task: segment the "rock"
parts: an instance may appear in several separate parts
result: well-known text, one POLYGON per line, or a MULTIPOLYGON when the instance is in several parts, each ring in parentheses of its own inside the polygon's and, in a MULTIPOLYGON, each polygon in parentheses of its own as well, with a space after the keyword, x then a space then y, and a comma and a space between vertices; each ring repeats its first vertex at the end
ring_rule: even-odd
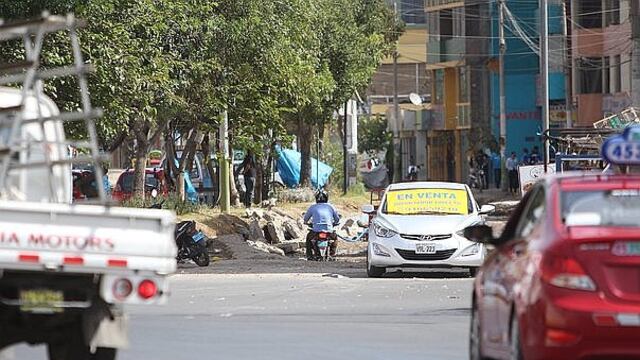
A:
POLYGON ((287 243, 282 243, 277 245, 277 247, 283 250, 285 254, 288 254, 295 253, 300 247, 298 242, 285 242, 287 243))
POLYGON ((291 220, 288 220, 283 223, 284 230, 286 236, 287 234, 290 239, 295 239, 302 238, 303 236, 303 231, 299 228, 298 224, 291 220))
POLYGON ((298 188, 296 189, 286 189, 278 193, 278 200, 282 202, 290 203, 313 202, 315 199, 315 193, 313 189, 307 188, 298 188))
POLYGON ((249 230, 250 234, 248 240, 266 242, 266 238, 265 237, 262 229, 259 224, 258 220, 254 219, 249 224, 249 230))
POLYGON ((262 218, 268 222, 272 222, 276 221, 277 217, 278 216, 271 212, 267 212, 262 215, 262 218))
POLYGON ((501 202, 496 202, 490 203, 490 204, 495 206, 496 208, 495 212, 490 215, 495 216, 509 216, 515 209, 518 205, 520 201, 499 201, 501 202))
POLYGON ((240 224, 234 223, 233 225, 237 233, 241 235, 246 239, 249 239, 251 236, 252 235, 250 230, 249 228, 245 226, 240 224))
POLYGON ((272 221, 267 223, 265 230, 265 234, 268 241, 272 244, 277 244, 281 243, 285 240, 285 236, 282 227, 278 225, 272 221))
POLYGON ((259 250, 264 252, 278 255, 285 256, 285 252, 281 249, 275 246, 270 245, 260 241, 252 241, 250 240, 246 242, 252 247, 259 250))

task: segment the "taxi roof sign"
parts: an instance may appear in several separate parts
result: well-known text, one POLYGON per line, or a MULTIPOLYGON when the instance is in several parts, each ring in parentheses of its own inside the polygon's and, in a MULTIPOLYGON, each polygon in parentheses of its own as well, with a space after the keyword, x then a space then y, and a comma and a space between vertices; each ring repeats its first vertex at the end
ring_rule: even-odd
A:
POLYGON ((602 146, 601 153, 602 156, 608 163, 618 165, 640 165, 640 126, 632 126, 626 128, 622 134, 613 136, 607 139, 602 146))

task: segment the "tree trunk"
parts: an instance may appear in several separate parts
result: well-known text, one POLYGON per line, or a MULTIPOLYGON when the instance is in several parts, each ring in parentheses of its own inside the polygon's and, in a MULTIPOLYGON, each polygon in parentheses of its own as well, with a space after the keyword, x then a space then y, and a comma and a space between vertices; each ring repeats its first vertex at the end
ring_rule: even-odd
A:
POLYGON ((208 172, 211 179, 212 185, 215 189, 215 170, 210 156, 211 152, 210 143, 210 134, 206 133, 200 145, 202 150, 204 166, 208 172))
POLYGON ((298 140, 300 145, 301 159, 300 186, 303 187, 311 187, 311 149, 313 126, 305 122, 303 118, 299 115, 298 122, 298 140))
POLYGON ((263 199, 263 193, 262 193, 264 185, 263 177, 264 175, 264 168, 262 165, 262 158, 256 158, 256 175, 254 193, 254 204, 261 204, 263 199))
POLYGON ((144 200, 145 194, 145 173, 148 147, 149 143, 147 135, 149 129, 148 126, 140 121, 137 121, 134 126, 136 141, 135 155, 136 155, 134 170, 133 196, 144 200))
POLYGON ((229 174, 230 202, 232 206, 240 206, 240 198, 238 190, 236 184, 236 178, 233 166, 234 155, 233 148, 233 137, 230 131, 229 136, 229 149, 228 149, 230 156, 230 169, 229 174))

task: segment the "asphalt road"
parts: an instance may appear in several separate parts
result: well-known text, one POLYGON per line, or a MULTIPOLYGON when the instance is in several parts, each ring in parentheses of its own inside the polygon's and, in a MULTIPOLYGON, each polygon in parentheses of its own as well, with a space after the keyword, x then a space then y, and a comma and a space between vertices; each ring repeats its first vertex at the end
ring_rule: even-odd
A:
MULTIPOLYGON (((373 279, 361 277, 333 277, 320 274, 285 274, 183 274, 172 277, 172 294, 168 305, 161 307, 136 307, 128 309, 131 316, 131 348, 120 353, 119 359, 131 360, 152 359, 156 360, 203 359, 384 359, 467 359, 467 351, 471 280, 461 275, 432 273, 418 278, 410 276, 373 279)), ((16 347, 14 358, 20 360, 45 359, 43 347, 30 348, 24 345, 16 347)))

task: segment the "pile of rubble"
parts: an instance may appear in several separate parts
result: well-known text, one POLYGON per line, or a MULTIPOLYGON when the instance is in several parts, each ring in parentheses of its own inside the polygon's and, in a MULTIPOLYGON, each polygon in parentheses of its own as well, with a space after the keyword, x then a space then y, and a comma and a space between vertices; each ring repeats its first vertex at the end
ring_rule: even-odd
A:
MULTIPOLYGON (((231 245, 236 244, 241 241, 254 249, 264 253, 277 255, 281 256, 299 254, 303 254, 305 245, 306 229, 301 218, 296 219, 277 209, 269 209, 271 210, 255 209, 246 210, 246 217, 245 221, 237 221, 232 224, 236 230, 234 234, 219 236, 218 240, 231 245)), ((238 252, 231 249, 234 254, 238 252)))

